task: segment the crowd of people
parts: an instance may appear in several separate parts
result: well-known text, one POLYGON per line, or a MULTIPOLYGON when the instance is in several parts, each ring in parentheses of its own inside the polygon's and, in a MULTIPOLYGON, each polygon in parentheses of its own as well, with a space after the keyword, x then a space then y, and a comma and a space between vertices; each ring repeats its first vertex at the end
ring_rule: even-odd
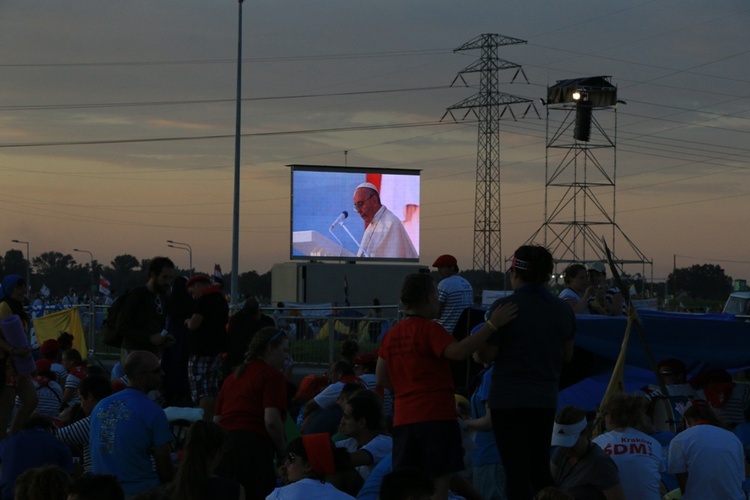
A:
POLYGON ((5 276, 0 286, 0 378, 0 499, 308 499, 552 499, 556 498, 657 499, 680 492, 683 498, 744 498, 746 413, 750 411, 750 392, 725 372, 710 372, 690 379, 679 359, 659 363, 660 380, 637 394, 609 394, 600 405, 598 418, 576 407, 557 408, 561 371, 573 354, 577 314, 625 314, 621 291, 606 284, 606 268, 600 263, 570 266, 565 272, 566 290, 557 298, 548 289, 554 266, 553 256, 542 246, 526 245, 515 250, 509 273, 514 293, 496 301, 469 334, 459 334, 460 317, 473 298, 472 287, 459 276, 457 259, 445 254, 435 260, 440 282, 427 273, 408 274, 401 286, 400 302, 404 316, 385 333, 376 352, 359 352, 357 341, 342 342, 340 355, 325 374, 294 380, 288 371, 292 337, 278 319, 265 315, 254 298, 231 317, 219 285, 206 275, 174 278, 175 265, 164 256, 152 259, 146 284, 124 293, 107 318, 120 340, 120 361, 111 374, 88 364, 67 333, 44 341, 36 353, 17 338, 29 328, 27 285, 20 276, 5 276), (455 365, 470 359, 478 368, 462 395, 458 393, 455 365))

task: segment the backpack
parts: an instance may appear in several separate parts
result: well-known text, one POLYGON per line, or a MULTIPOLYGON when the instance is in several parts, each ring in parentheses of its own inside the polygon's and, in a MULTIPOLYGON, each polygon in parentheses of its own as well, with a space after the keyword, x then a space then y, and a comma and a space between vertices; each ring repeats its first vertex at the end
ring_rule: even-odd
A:
POLYGON ((130 290, 125 290, 127 291, 117 298, 110 307, 106 318, 103 322, 100 331, 104 344, 111 347, 121 348, 123 336, 116 331, 117 319, 125 301, 125 297, 129 294, 130 290))

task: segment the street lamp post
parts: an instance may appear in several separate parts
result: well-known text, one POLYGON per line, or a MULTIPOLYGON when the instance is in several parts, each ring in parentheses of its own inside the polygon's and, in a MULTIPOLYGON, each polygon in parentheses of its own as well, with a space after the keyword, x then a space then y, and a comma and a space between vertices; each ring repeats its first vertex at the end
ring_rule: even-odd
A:
POLYGON ((76 248, 72 251, 89 254, 90 258, 90 263, 92 279, 91 295, 90 296, 93 300, 93 295, 96 290, 96 284, 94 264, 94 257, 91 251, 76 248))
POLYGON ((171 240, 167 240, 168 247, 179 249, 186 251, 189 255, 189 276, 192 276, 193 271, 192 256, 192 248, 189 244, 175 241, 171 240))
POLYGON ((29 290, 31 289, 30 276, 30 271, 31 265, 29 252, 30 245, 28 241, 24 241, 13 239, 12 242, 20 244, 26 244, 26 283, 29 290))

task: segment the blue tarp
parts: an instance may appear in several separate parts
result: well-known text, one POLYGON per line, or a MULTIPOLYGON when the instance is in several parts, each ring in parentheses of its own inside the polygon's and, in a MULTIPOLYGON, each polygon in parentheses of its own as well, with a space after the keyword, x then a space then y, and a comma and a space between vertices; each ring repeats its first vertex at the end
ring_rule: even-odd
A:
MULTIPOLYGON (((750 323, 736 320, 732 314, 687 314, 640 310, 639 315, 642 321, 643 331, 656 361, 676 357, 685 363, 691 374, 707 369, 733 369, 750 366, 750 323)), ((607 360, 617 360, 627 324, 627 317, 611 317, 588 315, 577 315, 576 346, 586 349, 607 360)), ((643 344, 634 325, 631 331, 625 364, 651 370, 643 344)))

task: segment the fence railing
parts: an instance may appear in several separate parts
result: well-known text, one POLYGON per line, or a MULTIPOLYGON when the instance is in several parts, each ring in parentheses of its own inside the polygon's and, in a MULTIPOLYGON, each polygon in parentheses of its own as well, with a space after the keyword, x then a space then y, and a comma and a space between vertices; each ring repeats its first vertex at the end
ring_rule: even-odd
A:
MULTIPOLYGON (((315 306, 307 307, 298 305, 291 309, 274 309, 264 308, 265 312, 272 314, 278 328, 283 328, 290 339, 292 357, 296 365, 329 365, 339 358, 342 344, 348 340, 354 340, 358 345, 360 353, 375 352, 383 335, 399 318, 400 312, 398 306, 379 306, 381 314, 377 316, 364 316, 358 311, 365 310, 370 306, 348 307, 315 306)), ((92 304, 79 306, 79 312, 86 337, 89 354, 100 360, 118 360, 120 349, 104 345, 100 333, 102 323, 107 316, 109 307, 92 304)))

